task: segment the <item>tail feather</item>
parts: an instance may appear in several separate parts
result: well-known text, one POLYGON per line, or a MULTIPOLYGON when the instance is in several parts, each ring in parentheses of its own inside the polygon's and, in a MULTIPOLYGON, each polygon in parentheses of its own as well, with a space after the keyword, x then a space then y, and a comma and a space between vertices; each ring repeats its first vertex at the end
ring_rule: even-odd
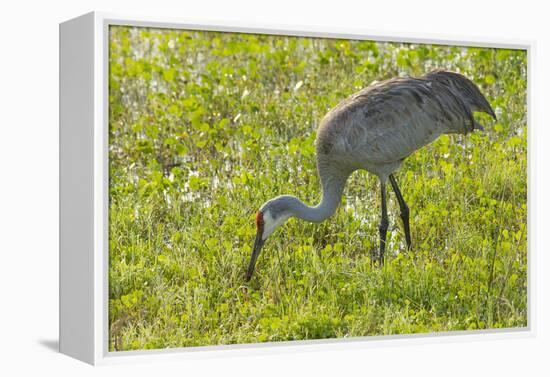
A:
POLYGON ((497 120, 496 114, 487 100, 476 86, 472 83, 477 92, 475 97, 473 97, 475 105, 477 105, 477 108, 472 109, 475 111, 480 111, 485 113, 489 115, 495 120, 497 120))
POLYGON ((497 119, 494 111, 487 100, 476 85, 466 77, 461 74, 443 70, 437 70, 428 73, 424 76, 427 78, 436 80, 442 82, 454 88, 461 96, 465 102, 469 104, 471 111, 478 111, 483 112, 491 116, 495 120, 497 119))

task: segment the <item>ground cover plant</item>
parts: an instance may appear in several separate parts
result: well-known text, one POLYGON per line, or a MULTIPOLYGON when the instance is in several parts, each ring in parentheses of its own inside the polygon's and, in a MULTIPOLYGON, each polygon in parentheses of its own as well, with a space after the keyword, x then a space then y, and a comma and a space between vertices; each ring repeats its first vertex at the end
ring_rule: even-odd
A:
POLYGON ((111 27, 109 44, 109 350, 129 350, 174 347, 517 327, 527 326, 527 164, 526 51, 482 48, 124 27, 111 27), (355 172, 348 182, 341 205, 333 217, 318 225, 292 219, 266 242, 253 279, 247 284, 244 277, 256 230, 254 220, 257 209, 266 200, 280 194, 292 194, 311 204, 318 202, 321 193, 315 163, 315 130, 322 116, 339 101, 376 80, 406 75, 417 76, 438 67, 460 72, 476 82, 497 113, 497 123, 482 115, 476 115, 486 132, 443 137, 409 157, 396 175, 411 210, 412 250, 407 252, 396 199, 389 193, 390 228, 384 266, 371 262, 372 250, 377 249, 380 200, 377 178, 364 171, 355 172))

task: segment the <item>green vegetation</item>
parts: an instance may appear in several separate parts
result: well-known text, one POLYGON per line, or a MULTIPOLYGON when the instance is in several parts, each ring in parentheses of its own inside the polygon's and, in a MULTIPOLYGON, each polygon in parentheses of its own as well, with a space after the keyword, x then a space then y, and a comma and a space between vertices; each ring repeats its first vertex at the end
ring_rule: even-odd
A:
POLYGON ((109 306, 111 350, 123 350, 442 331, 527 326, 527 176, 526 51, 441 46, 120 27, 112 27, 110 41, 110 233, 109 306), (412 251, 406 252, 397 202, 389 193, 390 228, 385 266, 371 263, 371 252, 378 245, 379 202, 377 178, 363 171, 354 173, 348 183, 342 205, 328 221, 315 225, 293 219, 269 238, 259 259, 253 280, 248 284, 243 280, 255 234, 254 216, 261 203, 279 194, 293 194, 313 205, 320 199, 320 188, 316 171, 314 143, 316 128, 323 115, 339 101, 374 81, 401 75, 420 75, 436 67, 459 71, 475 81, 497 111, 498 123, 481 114, 477 117, 487 130, 465 136, 445 136, 409 157, 396 175, 411 210, 412 251))

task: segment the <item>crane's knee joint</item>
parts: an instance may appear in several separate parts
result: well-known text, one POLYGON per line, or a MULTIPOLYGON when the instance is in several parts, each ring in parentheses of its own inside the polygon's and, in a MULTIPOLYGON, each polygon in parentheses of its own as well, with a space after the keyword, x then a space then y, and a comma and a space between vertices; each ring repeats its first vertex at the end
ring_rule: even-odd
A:
POLYGON ((401 217, 404 218, 408 218, 410 212, 408 207, 405 203, 401 208, 401 217))
POLYGON ((388 228, 389 225, 388 220, 384 219, 380 222, 380 223, 378 227, 380 232, 386 232, 388 228))

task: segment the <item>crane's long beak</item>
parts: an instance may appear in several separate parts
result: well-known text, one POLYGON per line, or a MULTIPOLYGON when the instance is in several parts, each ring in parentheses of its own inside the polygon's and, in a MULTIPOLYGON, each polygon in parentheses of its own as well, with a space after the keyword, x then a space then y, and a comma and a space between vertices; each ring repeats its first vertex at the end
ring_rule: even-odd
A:
POLYGON ((262 247, 264 243, 264 240, 262 240, 262 233, 264 232, 258 231, 256 235, 256 236, 252 253, 251 257, 246 276, 246 281, 250 280, 253 274, 255 266, 256 261, 260 253, 262 247))

